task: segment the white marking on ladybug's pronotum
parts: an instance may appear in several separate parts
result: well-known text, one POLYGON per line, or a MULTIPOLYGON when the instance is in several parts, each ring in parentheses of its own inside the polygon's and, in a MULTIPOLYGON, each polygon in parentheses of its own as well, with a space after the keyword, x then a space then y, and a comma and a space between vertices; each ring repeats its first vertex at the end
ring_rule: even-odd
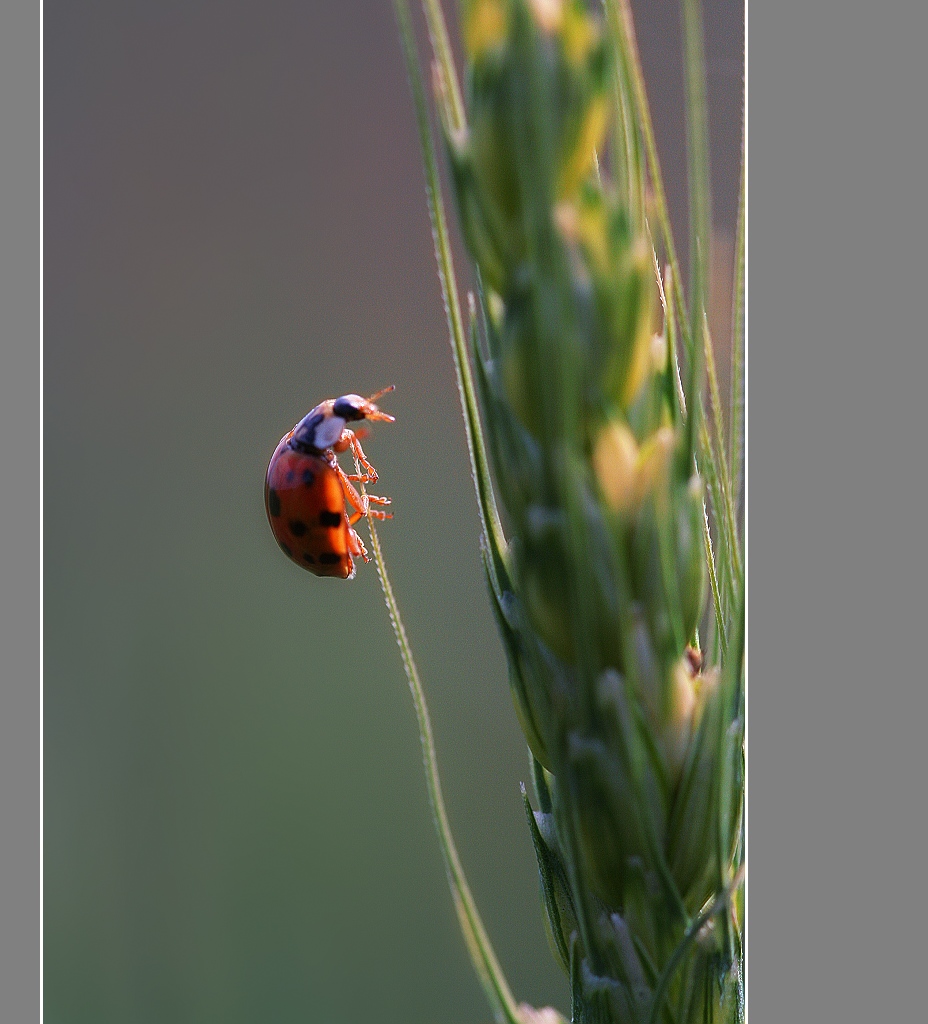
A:
POLYGON ((313 434, 313 443, 316 448, 322 450, 332 447, 338 441, 345 427, 346 421, 340 417, 332 415, 325 418, 316 427, 313 434))

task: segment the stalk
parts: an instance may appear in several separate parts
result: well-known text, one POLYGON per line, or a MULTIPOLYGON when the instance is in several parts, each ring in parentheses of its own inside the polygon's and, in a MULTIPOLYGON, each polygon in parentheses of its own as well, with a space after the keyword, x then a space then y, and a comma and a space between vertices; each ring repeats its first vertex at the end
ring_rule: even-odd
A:
POLYGON ((420 735, 429 800, 459 920, 474 967, 482 983, 498 1024, 522 1024, 518 1009, 482 922, 463 870, 453 837, 443 797, 430 717, 424 691, 385 565, 377 532, 372 519, 368 519, 373 552, 382 588, 412 696, 420 735))

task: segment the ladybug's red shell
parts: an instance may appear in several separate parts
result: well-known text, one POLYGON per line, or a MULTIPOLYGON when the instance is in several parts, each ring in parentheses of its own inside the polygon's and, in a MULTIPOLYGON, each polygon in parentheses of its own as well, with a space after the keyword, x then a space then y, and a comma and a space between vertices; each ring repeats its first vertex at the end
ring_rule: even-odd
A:
POLYGON ((354 565, 350 548, 350 529, 346 515, 344 491, 336 473, 322 455, 297 451, 289 446, 291 432, 280 441, 270 461, 266 477, 265 500, 268 518, 274 536, 283 552, 293 561, 317 575, 347 579, 354 575, 354 565))

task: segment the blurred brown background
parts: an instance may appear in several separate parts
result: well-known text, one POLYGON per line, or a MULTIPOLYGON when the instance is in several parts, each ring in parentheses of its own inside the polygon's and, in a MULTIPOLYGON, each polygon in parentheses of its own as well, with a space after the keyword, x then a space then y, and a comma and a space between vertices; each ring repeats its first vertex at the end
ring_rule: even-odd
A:
MULTIPOLYGON (((518 999, 567 1007, 566 987, 544 940, 535 869, 518 791, 528 770, 481 576, 476 512, 434 263, 409 95, 391 5, 385 0, 292 3, 53 1, 45 3, 45 542, 45 1018, 47 1022, 441 1022, 455 1024, 490 1019, 457 928, 428 811, 413 711, 372 565, 350 583, 316 579, 282 558, 266 526, 262 493, 265 464, 279 437, 321 398, 397 384, 384 403, 398 422, 376 427, 367 449, 397 512, 380 536, 431 702, 450 814, 478 901, 518 999)), ((740 145, 742 8, 713 0, 706 4, 717 229, 722 240, 733 235, 740 145)), ((639 3, 638 27, 672 204, 683 211, 684 161, 677 5, 639 3)))

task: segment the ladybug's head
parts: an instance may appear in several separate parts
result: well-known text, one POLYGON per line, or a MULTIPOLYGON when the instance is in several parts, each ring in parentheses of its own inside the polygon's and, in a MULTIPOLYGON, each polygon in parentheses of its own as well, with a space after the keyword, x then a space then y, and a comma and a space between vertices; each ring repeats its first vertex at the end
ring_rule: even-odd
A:
POLYGON ((347 423, 366 419, 393 422, 394 417, 380 410, 373 401, 394 388, 390 386, 368 398, 350 394, 321 403, 312 410, 293 428, 289 443, 292 448, 310 453, 323 451, 336 445, 347 423))
POLYGON ((344 395, 334 400, 332 411, 335 416, 347 422, 351 422, 366 419, 393 422, 395 417, 383 412, 374 404, 374 400, 394 389, 392 385, 383 389, 367 399, 355 394, 344 395))

